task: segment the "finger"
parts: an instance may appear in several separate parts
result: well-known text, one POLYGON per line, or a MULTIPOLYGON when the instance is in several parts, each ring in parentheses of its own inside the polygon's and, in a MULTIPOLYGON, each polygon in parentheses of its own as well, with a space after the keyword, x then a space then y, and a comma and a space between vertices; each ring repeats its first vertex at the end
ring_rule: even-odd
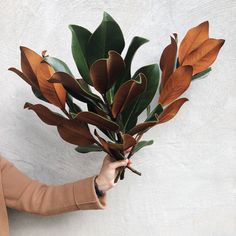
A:
POLYGON ((110 163, 111 168, 115 169, 122 166, 126 166, 128 162, 128 159, 123 160, 117 161, 110 163))

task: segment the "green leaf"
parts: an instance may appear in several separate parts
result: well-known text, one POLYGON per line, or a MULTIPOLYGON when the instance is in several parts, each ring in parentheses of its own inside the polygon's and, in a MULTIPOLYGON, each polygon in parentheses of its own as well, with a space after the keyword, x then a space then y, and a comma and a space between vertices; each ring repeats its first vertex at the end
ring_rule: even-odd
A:
POLYGON ((138 145, 137 143, 132 152, 134 153, 138 151, 144 147, 150 145, 152 145, 154 141, 152 140, 147 141, 143 140, 143 141, 138 142, 138 145))
POLYGON ((150 103, 146 108, 147 116, 150 114, 150 103))
POLYGON ((145 121, 155 121, 156 119, 155 114, 159 115, 163 112, 163 108, 161 104, 158 104, 147 117, 145 121))
POLYGON ((148 65, 141 68, 134 74, 133 79, 137 78, 138 73, 142 73, 146 76, 147 80, 147 85, 146 90, 130 103, 128 107, 121 113, 122 117, 122 121, 124 122, 124 126, 125 132, 126 132, 136 125, 138 118, 138 117, 146 108, 151 102, 157 90, 159 82, 159 66, 156 64, 150 64, 152 65, 148 65))
POLYGON ((87 146, 81 147, 83 146, 77 146, 75 149, 77 152, 82 153, 94 152, 99 151, 103 151, 101 147, 94 144, 92 144, 87 146))
POLYGON ((113 50, 119 53, 120 55, 123 50, 125 45, 123 34, 119 26, 116 22, 108 13, 104 12, 103 17, 103 19, 101 23, 89 39, 87 47, 87 60, 90 66, 91 65, 96 61, 96 60, 109 57, 108 56, 108 52, 109 50, 113 50))
POLYGON ((211 67, 210 67, 205 70, 193 76, 192 79, 193 80, 197 79, 201 77, 203 78, 207 76, 207 74, 211 71, 211 67))
POLYGON ((39 90, 35 89, 32 85, 31 88, 35 96, 39 99, 46 102, 50 103, 45 97, 44 98, 42 94, 39 90))
POLYGON ((66 101, 69 108, 69 112, 72 113, 76 114, 77 116, 77 113, 81 112, 82 110, 78 105, 73 102, 73 98, 72 97, 68 92, 67 95, 66 101))
POLYGON ((65 63, 61 60, 57 58, 48 56, 46 56, 45 58, 44 56, 44 61, 45 61, 50 65, 52 66, 56 73, 57 72, 64 72, 69 74, 73 76, 72 73, 66 63, 65 63))
POLYGON ((86 47, 89 39, 91 35, 91 32, 90 32, 86 29, 80 26, 74 25, 69 25, 69 29, 71 30, 72 34, 72 42, 71 47, 74 60, 79 71, 82 77, 88 84, 93 85, 90 77, 88 63, 87 65, 86 54, 86 47))
POLYGON ((126 65, 124 75, 121 80, 117 80, 113 89, 115 91, 112 93, 115 93, 121 85, 121 84, 125 82, 131 78, 131 66, 133 58, 136 52, 139 48, 140 47, 144 44, 150 41, 149 40, 141 37, 140 37, 137 36, 133 38, 130 44, 124 60, 126 65))

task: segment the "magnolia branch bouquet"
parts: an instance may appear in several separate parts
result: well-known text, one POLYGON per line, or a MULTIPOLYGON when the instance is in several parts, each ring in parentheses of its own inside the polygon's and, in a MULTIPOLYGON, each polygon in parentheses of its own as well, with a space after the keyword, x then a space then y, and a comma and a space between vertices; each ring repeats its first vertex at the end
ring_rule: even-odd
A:
MULTIPOLYGON (((139 47, 148 42, 145 38, 134 36, 123 59, 121 55, 126 43, 121 30, 118 24, 108 13, 104 12, 102 21, 93 34, 87 29, 77 25, 69 25, 72 35, 72 42, 71 47, 74 60, 78 69, 79 75, 74 76, 65 62, 57 58, 49 56, 46 51, 42 51, 41 55, 26 47, 21 46, 21 71, 15 68, 9 68, 31 86, 33 94, 45 103, 41 104, 32 104, 27 101, 23 107, 34 111, 42 121, 48 125, 56 126, 59 134, 63 140, 77 146, 75 150, 81 153, 104 151, 116 160, 129 159, 138 151, 145 146, 153 144, 153 140, 141 140, 143 134, 155 126, 171 120, 188 99, 184 97, 179 98, 188 88, 193 80, 204 76, 210 72, 212 63, 215 61, 220 49, 224 43, 223 39, 209 38, 209 23, 206 21, 188 30, 185 36, 178 47, 176 32, 170 37, 171 41, 162 52, 159 64, 145 65, 131 75, 131 65, 134 56, 139 47), (139 115, 146 110, 146 119, 137 124, 139 115), (55 112, 46 107, 47 103, 55 105, 60 112, 55 112), (151 107, 151 103, 157 92, 158 97, 155 107, 151 107), (83 111, 80 106, 81 102, 86 104, 87 110, 83 111), (124 150, 129 150, 126 157, 124 150)), ((120 167, 115 182, 124 178, 126 168, 141 176, 140 172, 131 167, 120 167)))

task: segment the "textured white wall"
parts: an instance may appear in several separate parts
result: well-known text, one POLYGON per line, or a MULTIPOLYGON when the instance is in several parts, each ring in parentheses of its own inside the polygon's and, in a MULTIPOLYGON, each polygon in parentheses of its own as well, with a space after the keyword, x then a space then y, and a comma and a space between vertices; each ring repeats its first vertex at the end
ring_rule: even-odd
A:
POLYGON ((211 73, 206 79, 194 81, 184 95, 191 100, 183 106, 176 118, 169 122, 154 128, 143 136, 147 139, 154 138, 154 145, 139 152, 133 159, 133 166, 142 172, 142 178, 128 171, 125 180, 108 192, 108 202, 107 209, 103 211, 83 211, 48 217, 42 217, 9 210, 11 236, 49 236, 53 235, 108 236, 135 236, 151 235, 176 236, 236 236, 236 230, 236 99, 236 67, 235 63, 236 33, 236 5, 234 0, 188 0, 156 0, 94 1, 85 0, 75 1, 1 0, 0 20, 1 37, 0 86, 1 90, 0 97, 0 151, 19 168, 30 176, 44 182, 57 184, 80 179, 98 173, 105 153, 83 155, 74 152, 74 145, 69 145, 60 138, 55 128, 42 123, 32 111, 24 110, 23 106, 26 101, 33 103, 41 102, 34 97, 28 85, 6 69, 11 66, 19 66, 20 59, 19 46, 25 45, 39 52, 44 49, 48 49, 49 54, 58 57, 67 62, 74 72, 77 74, 70 50, 70 34, 68 24, 80 24, 93 31, 100 22, 104 10, 111 14, 120 24, 128 44, 134 35, 150 38, 150 42, 140 49, 133 64, 133 71, 143 65, 159 61, 161 51, 169 42, 169 35, 173 32, 179 33, 179 39, 182 39, 187 29, 196 25, 205 20, 210 21, 210 36, 217 38, 225 38, 226 42, 221 51, 211 73))

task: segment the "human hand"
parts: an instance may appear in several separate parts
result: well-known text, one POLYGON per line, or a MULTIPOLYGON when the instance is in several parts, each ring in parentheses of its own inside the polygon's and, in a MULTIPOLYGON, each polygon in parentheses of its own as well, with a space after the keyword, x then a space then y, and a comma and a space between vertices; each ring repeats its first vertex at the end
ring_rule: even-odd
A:
MULTIPOLYGON (((117 168, 122 166, 126 166, 126 165, 130 167, 132 163, 133 162, 129 159, 121 160, 117 161, 113 159, 110 155, 107 154, 104 159, 103 162, 103 164, 99 174, 96 178, 95 180, 98 186, 99 190, 103 191, 101 192, 105 192, 107 191, 116 185, 118 183, 114 183, 115 177, 117 176, 118 172, 117 168)), ((131 148, 128 149, 124 151, 125 154, 131 151, 131 148)))

